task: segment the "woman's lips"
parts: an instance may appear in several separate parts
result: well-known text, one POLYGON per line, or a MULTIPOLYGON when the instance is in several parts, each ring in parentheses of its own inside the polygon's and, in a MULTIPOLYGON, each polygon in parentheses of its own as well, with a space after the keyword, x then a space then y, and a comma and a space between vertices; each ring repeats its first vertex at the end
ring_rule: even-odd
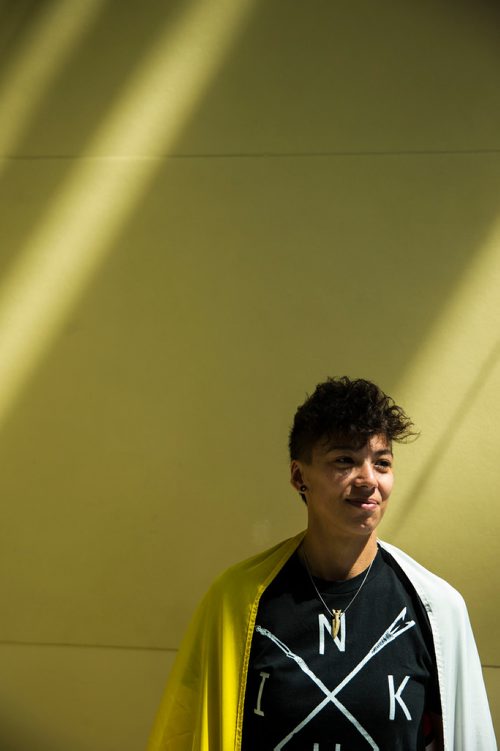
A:
POLYGON ((346 498, 347 502, 351 505, 357 508, 365 510, 375 510, 378 506, 378 501, 371 499, 366 499, 346 498))

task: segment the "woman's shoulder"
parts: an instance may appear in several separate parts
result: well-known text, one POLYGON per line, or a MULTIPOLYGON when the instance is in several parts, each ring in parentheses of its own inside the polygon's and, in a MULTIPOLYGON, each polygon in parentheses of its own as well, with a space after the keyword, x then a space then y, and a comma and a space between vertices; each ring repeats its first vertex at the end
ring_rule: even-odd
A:
POLYGON ((212 589, 220 589, 224 591, 229 585, 233 586, 244 585, 247 581, 257 585, 272 579, 297 548, 304 535, 304 531, 299 534, 282 541, 271 547, 252 556, 242 560, 232 565, 220 574, 213 582, 212 589))
POLYGON ((465 602, 460 592, 447 581, 424 566, 404 551, 397 547, 384 541, 379 540, 379 544, 396 562, 399 565, 423 600, 427 599, 440 600, 444 604, 462 609, 465 608, 465 602))

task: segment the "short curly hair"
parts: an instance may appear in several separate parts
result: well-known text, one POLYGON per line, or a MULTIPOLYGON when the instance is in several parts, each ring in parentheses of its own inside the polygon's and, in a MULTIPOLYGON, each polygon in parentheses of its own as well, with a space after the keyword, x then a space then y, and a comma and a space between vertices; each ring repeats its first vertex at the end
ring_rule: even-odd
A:
POLYGON ((291 460, 311 461, 313 447, 320 441, 327 444, 334 439, 341 438, 356 447, 362 447, 373 435, 384 435, 389 441, 404 442, 418 435, 411 420, 399 406, 375 384, 365 379, 351 379, 346 376, 328 378, 325 382, 319 384, 315 390, 297 410, 289 437, 289 450, 291 460))

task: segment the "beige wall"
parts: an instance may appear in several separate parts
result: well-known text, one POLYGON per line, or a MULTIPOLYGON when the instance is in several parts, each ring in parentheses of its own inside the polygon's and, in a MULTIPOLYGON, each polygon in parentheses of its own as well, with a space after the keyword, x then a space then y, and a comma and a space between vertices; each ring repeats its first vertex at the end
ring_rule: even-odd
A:
POLYGON ((499 446, 500 120, 498 10, 492 2, 290 1, 113 2, 104 0, 23 1, 0 6, 0 228, 0 487, 2 495, 0 661, 1 687, 0 748, 5 751, 134 751, 143 747, 180 636, 198 598, 215 574, 229 564, 302 528, 303 509, 288 485, 286 439, 294 408, 325 375, 346 373, 373 378, 405 405, 423 432, 418 442, 397 451, 398 484, 382 534, 459 587, 469 604, 497 725, 500 732, 500 652, 496 634, 499 506, 495 488, 499 446))

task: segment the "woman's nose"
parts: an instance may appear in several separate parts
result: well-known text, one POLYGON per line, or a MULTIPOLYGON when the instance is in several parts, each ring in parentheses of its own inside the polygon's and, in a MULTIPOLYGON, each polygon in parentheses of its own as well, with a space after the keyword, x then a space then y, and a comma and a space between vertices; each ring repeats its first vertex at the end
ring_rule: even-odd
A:
POLYGON ((376 483, 376 474, 374 468, 370 462, 364 462, 359 468, 355 480, 356 484, 360 486, 374 486, 376 483))

